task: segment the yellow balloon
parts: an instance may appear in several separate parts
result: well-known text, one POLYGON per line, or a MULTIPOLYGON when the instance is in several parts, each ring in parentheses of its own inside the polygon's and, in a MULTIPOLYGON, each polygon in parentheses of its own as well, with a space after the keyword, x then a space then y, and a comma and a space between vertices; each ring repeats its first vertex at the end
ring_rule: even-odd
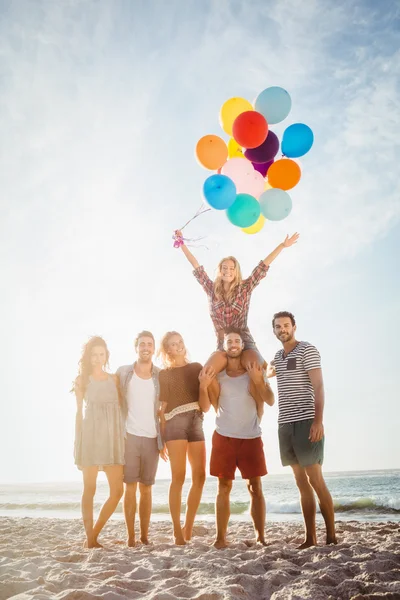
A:
POLYGON ((260 214, 260 215, 257 221, 252 225, 246 228, 242 228, 242 232, 243 231, 248 234, 254 234, 259 232, 263 227, 265 223, 265 218, 263 214, 260 214))
POLYGON ((272 189, 272 187, 266 179, 264 187, 264 191, 269 190, 267 189, 272 189))
POLYGON ((235 98, 230 99, 225 102, 221 108, 219 118, 221 126, 226 133, 231 136, 232 134, 232 127, 235 120, 240 114, 246 111, 250 111, 254 110, 250 102, 242 98, 235 98))
POLYGON ((241 146, 233 139, 235 138, 231 138, 228 143, 228 157, 231 158, 245 158, 241 146))

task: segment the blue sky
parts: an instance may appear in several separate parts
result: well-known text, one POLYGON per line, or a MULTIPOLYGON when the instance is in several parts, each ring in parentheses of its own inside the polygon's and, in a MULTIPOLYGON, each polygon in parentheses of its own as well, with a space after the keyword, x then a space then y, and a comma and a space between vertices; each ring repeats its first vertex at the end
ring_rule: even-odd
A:
MULTIPOLYGON (((180 253, 172 248, 171 234, 194 214, 201 202, 201 186, 207 174, 194 160, 194 145, 203 134, 222 133, 217 121, 221 104, 233 95, 252 99, 268 85, 281 85, 292 95, 292 111, 283 124, 273 127, 279 137, 286 126, 299 120, 313 127, 315 146, 301 161, 303 171, 301 183, 292 191, 293 211, 285 221, 268 224, 257 236, 246 236, 217 211, 205 214, 188 227, 188 236, 206 236, 207 247, 194 250, 211 275, 221 256, 237 255, 245 275, 289 233, 300 231, 301 241, 278 258, 253 297, 249 324, 262 352, 269 360, 279 346, 271 333, 270 320, 274 310, 289 309, 297 316, 299 338, 315 343, 321 352, 326 386, 327 470, 399 467, 397 356, 397 316, 400 306, 398 267, 400 219, 399 179, 400 99, 399 3, 395 2, 262 1, 168 2, 87 1, 41 2, 0 3, 0 190, 0 246, 3 284, 0 362, 2 366, 1 451, 0 481, 66 480, 80 477, 72 463, 74 400, 67 392, 75 374, 81 346, 91 334, 102 334, 110 344, 112 369, 133 360, 133 337, 142 327, 151 329, 158 339, 168 328, 182 331, 193 360, 205 361, 215 344, 205 296, 180 253)), ((264 435, 270 472, 281 472, 276 437, 276 408, 265 412, 264 435)), ((207 415, 206 432, 210 438, 214 419, 207 415)))

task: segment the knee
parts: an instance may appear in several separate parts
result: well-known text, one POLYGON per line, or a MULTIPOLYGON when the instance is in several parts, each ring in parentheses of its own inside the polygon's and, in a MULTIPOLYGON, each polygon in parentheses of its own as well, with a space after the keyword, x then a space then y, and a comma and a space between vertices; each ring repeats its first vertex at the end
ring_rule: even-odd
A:
POLYGON ((200 471, 192 474, 192 481, 194 485, 201 487, 203 487, 205 483, 206 475, 205 471, 200 471))
POLYGON ((231 491, 232 487, 232 481, 230 480, 220 480, 219 482, 218 489, 218 493, 222 495, 229 495, 231 491))
POLYGON ((110 490, 110 498, 117 502, 119 502, 123 495, 123 484, 121 483, 114 487, 110 490))
POLYGON ((262 488, 261 481, 257 481, 253 482, 254 481, 250 481, 247 483, 247 487, 249 492, 252 497, 261 497, 263 494, 262 488))
POLYGON ((83 490, 83 496, 87 497, 88 498, 94 498, 96 491, 96 485, 90 484, 85 484, 83 490))
POLYGON ((172 474, 172 484, 176 486, 182 487, 185 481, 185 472, 178 472, 180 473, 176 473, 172 474))
POLYGON ((324 486, 325 485, 322 476, 313 474, 308 476, 309 483, 316 492, 319 492, 324 486))
POLYGON ((304 473, 300 473, 302 474, 296 474, 295 477, 296 484, 300 492, 304 491, 310 488, 310 485, 309 480, 306 474, 304 473))
POLYGON ((150 496, 152 487, 151 485, 147 485, 141 484, 139 485, 140 495, 143 497, 150 496))

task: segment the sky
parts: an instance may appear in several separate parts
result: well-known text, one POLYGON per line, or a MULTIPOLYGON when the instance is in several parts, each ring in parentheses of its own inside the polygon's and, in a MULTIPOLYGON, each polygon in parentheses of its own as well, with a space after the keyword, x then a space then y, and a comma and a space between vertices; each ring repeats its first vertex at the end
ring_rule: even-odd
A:
MULTIPOLYGON (((286 120, 272 129, 280 136, 289 124, 302 121, 312 128, 316 140, 310 152, 301 158, 302 180, 291 192, 293 211, 284 221, 267 223, 261 232, 251 236, 232 226, 221 211, 208 211, 185 228, 187 237, 205 237, 192 250, 212 278, 222 256, 236 255, 245 276, 282 241, 287 233, 300 232, 299 244, 281 253, 253 295, 248 324, 264 357, 269 361, 280 347, 270 328, 273 312, 288 309, 296 315, 298 338, 315 344, 321 353, 325 386, 326 471, 400 468, 399 395, 397 376, 397 322, 400 305, 399 261, 400 207, 399 163, 400 155, 400 5, 398 1, 261 0, 177 1, 105 0, 23 1, 0 0, 0 191, 1 318, 0 482, 69 481, 82 477, 73 463, 75 400, 69 390, 76 375, 81 348, 91 335, 102 335, 110 346, 112 371, 135 360, 133 341, 138 330, 151 329, 157 340, 170 328, 182 332, 192 360, 204 363, 216 344, 205 295, 180 250, 172 248, 172 233, 194 215, 202 202, 202 184, 209 173, 197 164, 193 151, 199 138, 209 133, 224 136, 218 121, 220 107, 230 97, 239 96, 253 101, 259 92, 273 84, 285 88, 292 96, 292 110, 286 120)), ((265 410, 263 433, 269 473, 284 473, 279 460, 276 406, 265 410)), ((208 413, 204 424, 208 443, 213 430, 213 414, 208 413)), ((158 477, 169 477, 169 465, 160 465, 158 477)))

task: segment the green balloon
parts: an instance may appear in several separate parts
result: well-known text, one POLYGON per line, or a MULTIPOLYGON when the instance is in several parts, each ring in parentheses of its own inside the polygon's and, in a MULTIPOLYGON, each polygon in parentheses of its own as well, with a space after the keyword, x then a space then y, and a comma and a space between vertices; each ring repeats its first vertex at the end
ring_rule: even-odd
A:
POLYGON ((260 203, 261 211, 267 220, 274 221, 282 220, 288 216, 292 209, 292 202, 291 198, 287 192, 278 188, 273 188, 265 191, 260 197, 260 203))
POLYGON ((235 202, 226 210, 229 221, 236 226, 242 228, 251 226, 258 220, 261 211, 260 206, 256 198, 248 194, 241 193, 236 196, 235 202))

